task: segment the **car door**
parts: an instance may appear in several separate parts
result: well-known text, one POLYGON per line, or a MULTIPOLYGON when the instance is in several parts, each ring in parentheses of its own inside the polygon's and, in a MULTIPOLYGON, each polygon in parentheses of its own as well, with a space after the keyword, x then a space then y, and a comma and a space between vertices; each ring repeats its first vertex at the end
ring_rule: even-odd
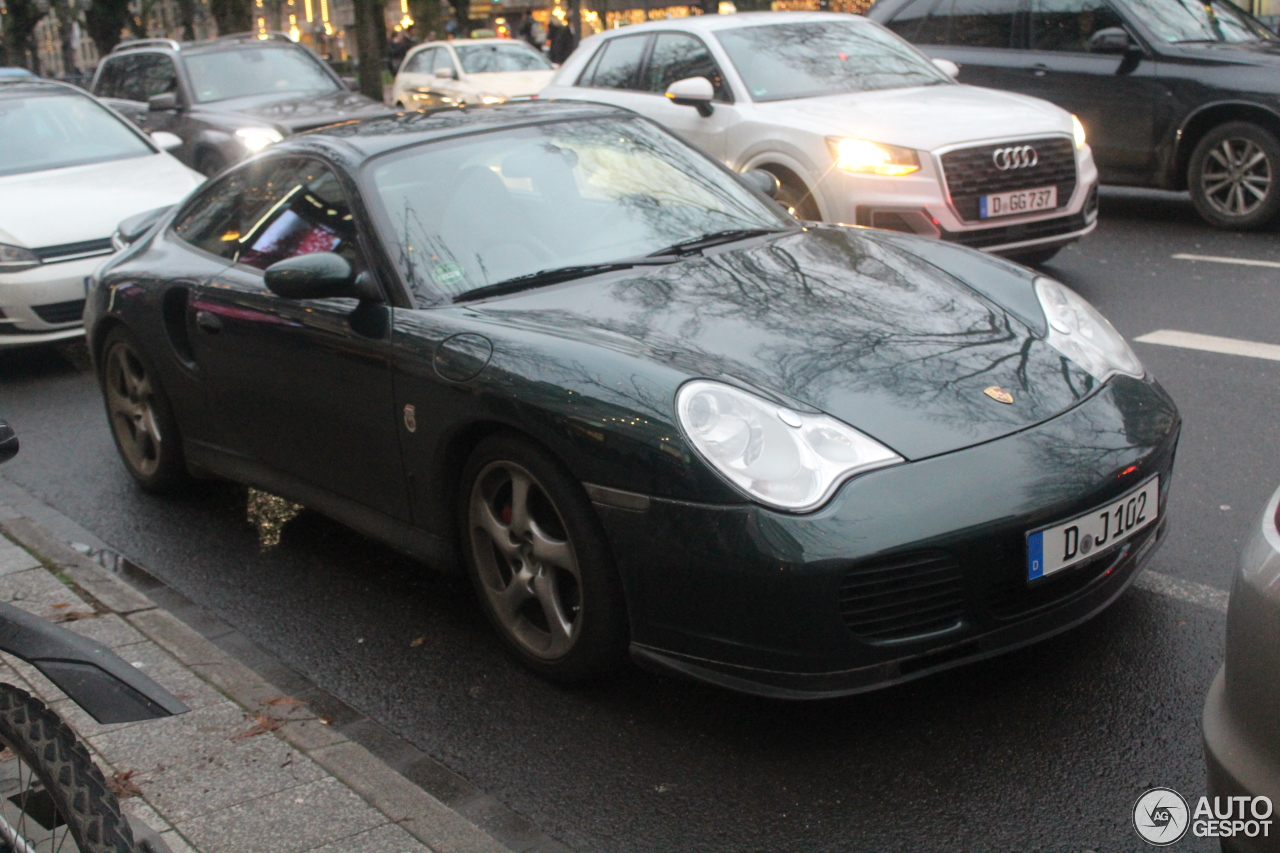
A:
POLYGON ((913 0, 898 11, 886 25, 931 57, 948 59, 960 65, 960 82, 984 87, 1015 90, 1027 63, 1025 44, 1025 0, 913 0))
POLYGON ((655 36, 643 74, 645 96, 636 99, 638 111, 696 145, 715 158, 724 160, 727 152, 726 134, 740 119, 733 102, 733 96, 717 62, 704 42, 694 35, 680 32, 660 32, 655 36), (670 83, 692 77, 704 77, 712 83, 715 93, 712 114, 705 117, 694 108, 675 104, 664 95, 670 83))
POLYGON ((408 57, 397 77, 396 84, 398 88, 397 97, 404 106, 411 109, 429 108, 441 105, 439 99, 433 92, 436 84, 432 74, 436 56, 440 49, 435 47, 428 47, 417 51, 408 57))
POLYGON ((1100 29, 1127 28, 1122 17, 1102 0, 1029 0, 1028 40, 1033 58, 1020 91, 1048 100, 1077 115, 1084 125, 1103 181, 1126 182, 1147 176, 1156 168, 1155 149, 1172 118, 1173 95, 1160 76, 1158 63, 1138 50, 1122 55, 1092 52, 1090 40, 1100 29))
POLYGON ((346 298, 293 300, 276 296, 265 287, 263 271, 278 260, 325 250, 343 256, 358 270, 369 272, 346 186, 332 169, 317 159, 279 155, 245 165, 225 179, 236 189, 219 208, 208 213, 229 262, 197 291, 190 305, 193 355, 207 385, 211 409, 219 414, 221 450, 255 465, 402 520, 410 519, 392 407, 388 307, 346 298))
POLYGON ((597 50, 574 86, 584 90, 578 97, 631 109, 645 115, 645 104, 650 101, 650 95, 645 92, 641 73, 652 39, 649 33, 608 38, 597 50))
POLYGON ((167 131, 183 136, 178 111, 150 111, 149 100, 154 95, 173 93, 181 103, 183 97, 176 68, 171 58, 166 54, 155 52, 139 52, 108 59, 102 77, 103 97, 141 127, 148 132, 167 131), (104 94, 109 88, 111 95, 104 94))

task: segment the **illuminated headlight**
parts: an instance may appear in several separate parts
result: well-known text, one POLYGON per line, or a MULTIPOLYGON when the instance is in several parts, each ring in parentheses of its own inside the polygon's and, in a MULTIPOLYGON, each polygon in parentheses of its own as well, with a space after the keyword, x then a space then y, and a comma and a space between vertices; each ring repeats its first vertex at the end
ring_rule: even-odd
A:
POLYGON ((1083 125, 1076 115, 1071 114, 1072 124, 1072 131, 1074 143, 1077 149, 1083 149, 1087 143, 1087 138, 1085 129, 1083 125))
POLYGON ((39 266, 42 262, 39 257, 29 250, 25 248, 4 244, 0 244, 0 273, 10 272, 18 272, 39 266))
POLYGON ((255 152, 259 151, 271 144, 281 141, 283 137, 281 133, 273 128, 261 127, 239 128, 235 134, 249 151, 255 152))
POLYGON ((1101 383, 1117 373, 1141 379, 1145 372, 1143 365, 1124 339, 1092 305, 1066 286, 1049 278, 1041 277, 1034 281, 1035 290, 1048 324, 1047 342, 1062 354, 1085 370, 1101 383))
POLYGON ((891 176, 899 176, 912 173, 921 169, 917 153, 912 149, 859 139, 831 137, 827 140, 832 150, 836 166, 843 171, 891 176))
POLYGON ((795 511, 813 510, 826 501, 841 483, 855 474, 905 461, 899 455, 849 426, 824 414, 799 413, 728 385, 706 380, 693 380, 680 387, 676 400, 678 419, 687 440, 710 465, 749 497, 774 508, 795 511))
POLYGON ((493 94, 479 94, 479 99, 482 104, 489 105, 499 104, 504 102, 509 99, 506 96, 493 94))

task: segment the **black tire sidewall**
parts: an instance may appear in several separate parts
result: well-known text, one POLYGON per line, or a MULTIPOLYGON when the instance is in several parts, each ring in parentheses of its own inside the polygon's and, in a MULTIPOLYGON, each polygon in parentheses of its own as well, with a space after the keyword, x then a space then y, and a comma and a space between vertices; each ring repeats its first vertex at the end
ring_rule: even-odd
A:
POLYGON ((1216 227, 1232 230, 1258 230, 1272 223, 1280 212, 1280 141, 1269 130, 1250 122, 1239 121, 1226 123, 1209 131, 1196 145, 1188 164, 1187 183, 1193 205, 1202 219, 1216 227), (1254 213, 1244 217, 1226 217, 1214 209, 1202 193, 1200 176, 1210 151, 1226 138, 1243 138, 1254 142, 1266 153, 1271 165, 1272 181, 1266 200, 1254 213))
POLYGON ((821 215, 811 191, 800 183, 799 179, 789 173, 783 174, 779 172, 765 167, 765 171, 769 171, 779 180, 779 188, 775 201, 785 209, 794 208, 794 216, 801 221, 820 221, 821 215))
POLYGON ((488 437, 479 444, 468 459, 461 478, 457 508, 459 542, 470 579, 482 607, 507 649, 528 667, 546 679, 564 683, 577 683, 601 677, 617 669, 625 659, 629 633, 623 588, 599 520, 582 486, 545 450, 516 433, 501 432, 488 437), (490 604, 473 554, 469 522, 469 503, 476 478, 488 464, 498 461, 512 462, 526 469, 537 479, 557 509, 571 539, 579 567, 582 602, 580 635, 571 650, 563 657, 550 661, 533 656, 507 631, 490 604))
POLYGON ((98 379, 108 420, 108 426, 124 467, 139 485, 147 491, 158 493, 168 492, 186 483, 191 478, 186 469, 182 448, 182 439, 171 404, 154 364, 134 334, 121 325, 108 332, 102 347, 98 379), (106 387, 108 356, 114 347, 121 344, 128 346, 147 371, 151 381, 153 411, 162 436, 160 458, 155 472, 149 476, 135 469, 122 449, 111 417, 106 387))

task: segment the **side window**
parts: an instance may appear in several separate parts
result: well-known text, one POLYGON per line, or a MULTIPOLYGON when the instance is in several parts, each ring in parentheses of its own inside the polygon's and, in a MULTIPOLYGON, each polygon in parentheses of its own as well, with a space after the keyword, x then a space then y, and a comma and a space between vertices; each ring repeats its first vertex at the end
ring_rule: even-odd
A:
MULTIPOLYGON (((939 4, 939 0, 912 0, 901 8, 891 21, 886 24, 888 28, 906 40, 916 44, 927 43, 940 43, 935 40, 926 41, 922 40, 922 36, 927 34, 923 32, 923 24, 930 19, 930 12, 939 4)), ((943 24, 941 28, 943 39, 946 34, 945 17, 941 17, 943 24)), ((948 1, 945 5, 950 6, 948 1)))
POLYGON ((192 245, 233 261, 261 269, 286 258, 317 252, 336 252, 356 265, 358 254, 352 215, 337 177, 328 167, 314 160, 288 157, 256 162, 235 171, 197 197, 175 224, 176 235, 192 245))
POLYGON ((1015 36, 1015 20, 1018 16, 1020 0, 954 0, 950 17, 950 31, 946 43, 951 45, 986 48, 1007 48, 1016 47, 1015 36))
POLYGON ((437 50, 436 48, 429 48, 418 52, 409 58, 402 71, 406 73, 425 74, 431 74, 433 66, 434 56, 437 50))
POLYGON ((663 94, 671 83, 690 77, 705 77, 713 84, 716 101, 727 102, 732 100, 720 69, 704 43, 694 36, 678 33, 660 33, 656 37, 647 72, 647 91, 663 94))
POLYGON ((1051 51, 1090 52, 1090 38, 1101 29, 1124 26, 1120 16, 1100 0, 1031 0, 1030 19, 1030 46, 1032 50, 1051 51))
POLYGON ((599 88, 633 90, 640 89, 639 71, 649 37, 647 34, 610 39, 600 50, 600 54, 593 63, 589 80, 585 74, 579 85, 599 88))
POLYGON ((433 62, 431 69, 432 74, 437 70, 443 69, 456 72, 456 68, 450 51, 446 48, 438 48, 434 53, 433 62))
POLYGON ((153 95, 177 91, 177 79, 172 61, 162 54, 148 53, 129 57, 132 61, 128 67, 122 69, 121 93, 118 97, 128 100, 144 103, 153 95))
POLYGON ((104 89, 101 96, 127 100, 143 100, 137 74, 138 61, 139 57, 135 55, 127 55, 111 60, 111 67, 104 71, 104 89), (106 91, 107 81, 106 76, 110 72, 110 92, 106 91))
POLYGON ((127 56, 104 60, 101 73, 98 79, 98 83, 94 94, 100 97, 109 98, 119 98, 117 94, 122 77, 123 64, 128 60, 127 56))

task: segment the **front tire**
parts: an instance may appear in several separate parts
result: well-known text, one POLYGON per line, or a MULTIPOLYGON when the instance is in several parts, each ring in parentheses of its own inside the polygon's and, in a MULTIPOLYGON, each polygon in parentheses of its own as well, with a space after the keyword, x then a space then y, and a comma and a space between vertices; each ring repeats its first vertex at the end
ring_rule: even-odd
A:
POLYGON ((623 590, 599 521, 582 488, 551 456, 530 442, 514 434, 500 433, 483 440, 464 467, 459 498, 460 539, 468 570, 483 607, 510 651, 526 666, 547 679, 565 683, 581 682, 605 675, 621 666, 627 649, 628 633, 623 590))
POLYGON ((114 440, 125 468, 143 489, 152 492, 166 492, 186 482, 189 476, 185 468, 180 435, 170 402, 154 366, 135 337, 125 327, 117 327, 109 333, 104 343, 99 379, 114 440))
POLYGON ((1215 227, 1234 230, 1257 230, 1270 224, 1280 212, 1280 142, 1272 132, 1253 123, 1238 121, 1226 123, 1209 131, 1196 146, 1190 159, 1187 182, 1193 204, 1201 217, 1215 227))
POLYGON ((821 221, 821 213, 811 191, 798 176, 788 170, 778 167, 760 167, 770 172, 778 179, 780 185, 774 199, 800 221, 821 221))

